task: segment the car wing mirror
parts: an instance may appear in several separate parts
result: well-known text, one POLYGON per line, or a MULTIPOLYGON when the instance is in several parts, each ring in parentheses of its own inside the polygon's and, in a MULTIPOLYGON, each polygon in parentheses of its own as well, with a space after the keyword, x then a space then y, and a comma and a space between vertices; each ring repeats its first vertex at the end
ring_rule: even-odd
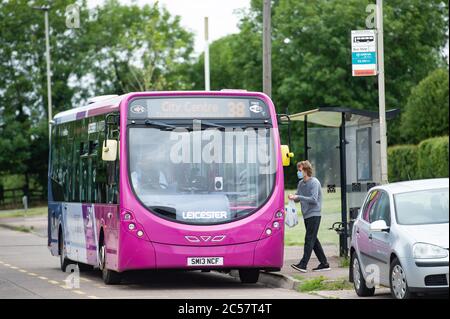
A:
POLYGON ((375 232, 389 232, 389 227, 384 220, 378 220, 370 224, 370 231, 375 232))

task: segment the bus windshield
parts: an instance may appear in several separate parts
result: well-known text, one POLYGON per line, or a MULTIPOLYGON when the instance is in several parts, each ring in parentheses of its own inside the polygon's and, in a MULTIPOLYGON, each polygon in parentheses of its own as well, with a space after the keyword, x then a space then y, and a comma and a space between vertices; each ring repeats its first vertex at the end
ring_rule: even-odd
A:
POLYGON ((179 126, 158 120, 152 121, 148 120, 146 125, 130 126, 128 131, 129 159, 129 174, 134 193, 143 205, 151 212, 167 219, 188 224, 216 224, 228 222, 248 216, 264 204, 271 194, 274 186, 276 165, 275 165, 272 129, 268 127, 225 127, 215 124, 208 120, 196 128, 179 126))

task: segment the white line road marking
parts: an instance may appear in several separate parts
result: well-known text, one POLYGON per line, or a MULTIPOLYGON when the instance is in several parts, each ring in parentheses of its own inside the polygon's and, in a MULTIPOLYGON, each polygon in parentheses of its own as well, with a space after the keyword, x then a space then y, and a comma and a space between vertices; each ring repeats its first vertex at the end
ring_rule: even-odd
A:
MULTIPOLYGON (((27 270, 5 263, 2 261, 0 261, 0 264, 23 273, 25 273, 30 276, 36 277, 42 280, 47 280, 49 284, 57 285, 66 290, 71 289, 71 288, 65 285, 60 285, 59 281, 53 280, 48 280, 48 278, 44 276, 40 276, 37 274, 32 272, 28 272, 27 270)), ((73 290, 71 291, 79 295, 86 295, 86 293, 80 290, 73 290)), ((92 282, 92 280, 86 278, 82 278, 80 279, 86 282, 92 282)), ((99 297, 92 295, 91 295, 87 297, 93 299, 99 299, 99 297)), ((99 285, 98 284, 99 288, 106 288, 99 285)))

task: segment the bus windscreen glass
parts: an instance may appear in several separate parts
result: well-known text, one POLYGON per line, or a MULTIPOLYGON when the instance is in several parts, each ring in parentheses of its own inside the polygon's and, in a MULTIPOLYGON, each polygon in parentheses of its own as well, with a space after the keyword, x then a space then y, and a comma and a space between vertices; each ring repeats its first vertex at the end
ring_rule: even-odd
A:
POLYGON ((192 224, 216 224, 228 222, 248 216, 262 206, 270 196, 274 186, 276 165, 275 164, 272 128, 240 128, 189 130, 180 127, 173 130, 151 127, 130 127, 128 131, 129 155, 129 171, 131 183, 136 196, 151 212, 171 220, 192 224))

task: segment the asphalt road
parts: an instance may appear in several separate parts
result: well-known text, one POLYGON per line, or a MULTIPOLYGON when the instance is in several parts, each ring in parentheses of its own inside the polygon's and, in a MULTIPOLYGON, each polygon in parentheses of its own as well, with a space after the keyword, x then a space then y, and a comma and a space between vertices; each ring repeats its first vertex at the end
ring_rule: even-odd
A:
POLYGON ((271 288, 258 284, 242 284, 236 279, 228 275, 214 272, 206 273, 197 272, 149 271, 132 272, 126 275, 122 284, 115 286, 105 286, 98 271, 80 272, 79 288, 70 288, 65 281, 70 273, 63 273, 59 267, 59 259, 50 255, 46 245, 46 238, 35 234, 12 231, 0 227, 0 299, 13 298, 56 298, 60 299, 79 298, 101 299, 106 298, 176 298, 188 299, 193 298, 238 299, 245 298, 260 299, 295 298, 300 299, 322 298, 309 294, 303 294, 290 290, 278 288, 271 288))

